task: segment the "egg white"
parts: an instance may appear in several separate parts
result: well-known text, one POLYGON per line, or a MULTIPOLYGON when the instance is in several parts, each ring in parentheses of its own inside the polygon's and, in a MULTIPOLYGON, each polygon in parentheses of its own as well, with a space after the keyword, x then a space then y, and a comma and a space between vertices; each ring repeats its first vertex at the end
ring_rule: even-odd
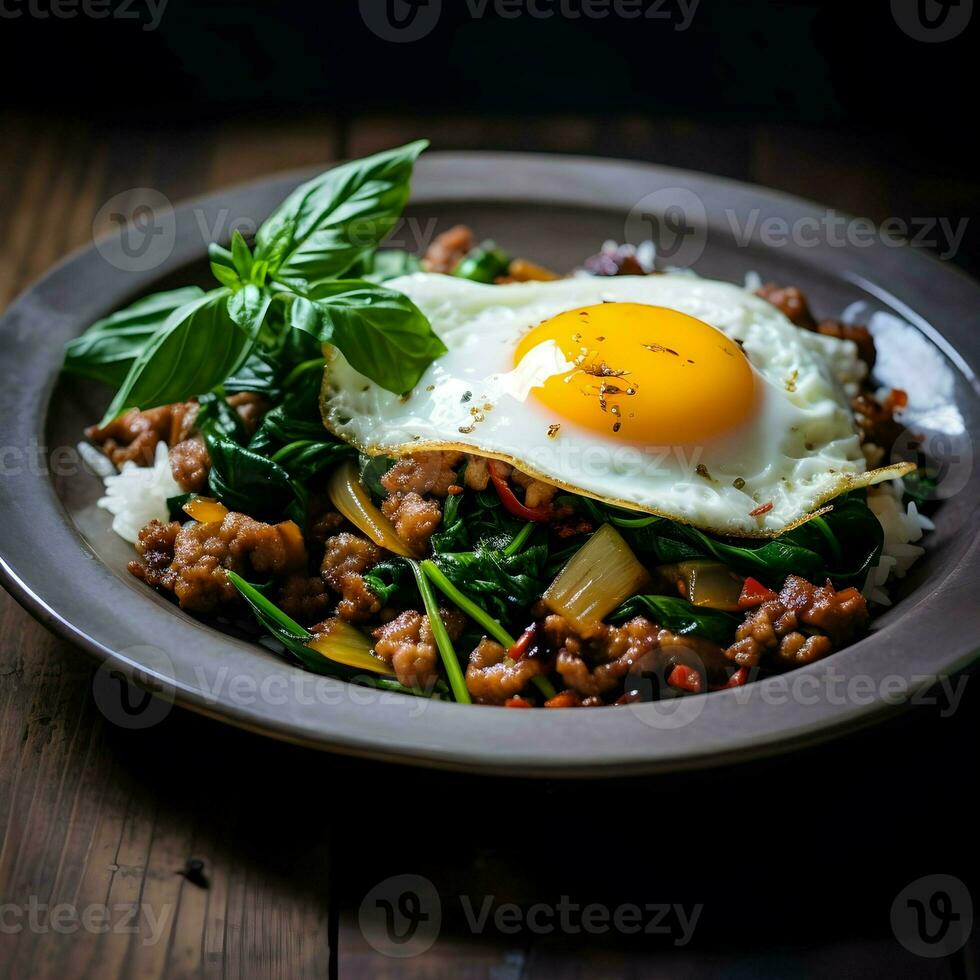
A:
POLYGON ((416 387, 404 397, 387 392, 353 369, 338 352, 330 348, 322 395, 322 412, 326 428, 366 453, 397 456, 426 449, 458 449, 504 460, 534 477, 630 509, 670 517, 720 534, 769 537, 801 522, 828 501, 851 488, 895 477, 893 468, 868 473, 844 388, 862 379, 866 369, 853 343, 797 328, 775 307, 737 285, 681 274, 609 278, 590 277, 490 286, 442 275, 420 273, 391 281, 388 286, 409 296, 427 316, 449 351, 429 366, 416 387), (514 349, 528 329, 562 312, 603 302, 632 302, 675 309, 706 322, 739 343, 763 382, 759 407, 749 422, 701 445, 647 446, 573 425, 530 396, 535 386, 570 367, 557 347, 542 344, 514 368, 514 349))

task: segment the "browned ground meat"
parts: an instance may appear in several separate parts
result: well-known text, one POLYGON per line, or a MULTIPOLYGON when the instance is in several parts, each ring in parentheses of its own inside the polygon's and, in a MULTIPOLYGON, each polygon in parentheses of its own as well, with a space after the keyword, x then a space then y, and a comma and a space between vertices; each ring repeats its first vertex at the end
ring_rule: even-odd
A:
POLYGON ((381 603, 364 582, 363 573, 373 567, 382 557, 382 550, 367 538, 347 532, 344 532, 326 539, 324 556, 321 566, 322 577, 341 598, 337 608, 338 614, 348 622, 361 622, 380 611, 381 603))
MULTIPOLYGON (((488 487, 490 477, 487 457, 468 456, 464 473, 463 472, 464 485, 471 490, 483 491, 488 487)), ((497 463, 500 468, 505 464, 497 463)))
POLYGON ((136 549, 141 559, 129 562, 128 570, 137 577, 154 587, 163 585, 168 578, 173 558, 176 538, 181 529, 181 525, 177 520, 164 524, 154 519, 139 531, 136 549))
POLYGON ((227 397, 227 403, 234 408, 241 419, 248 434, 253 434, 270 406, 265 397, 255 392, 240 392, 227 397))
POLYGON ((308 511, 308 539, 322 544, 339 530, 344 522, 344 517, 334 510, 328 496, 324 494, 314 494, 311 499, 308 511))
POLYGON ((197 409, 196 402, 185 402, 162 406, 145 411, 133 409, 110 422, 105 427, 91 426, 85 430, 86 437, 95 442, 117 467, 128 461, 133 461, 140 465, 151 465, 157 444, 162 440, 173 446, 187 437, 192 431, 197 409))
POLYGON ((237 601, 237 592, 224 573, 227 568, 242 574, 253 572, 265 576, 301 570, 306 560, 304 551, 280 525, 265 524, 240 513, 230 512, 222 521, 187 525, 174 531, 174 523, 163 525, 153 521, 142 531, 136 547, 141 559, 130 563, 129 570, 136 576, 174 592, 182 608, 197 612, 212 612, 221 604, 237 601), (168 568, 162 566, 172 534, 172 559, 168 568))
POLYGON ((321 620, 333 604, 333 597, 321 576, 311 576, 298 572, 288 576, 279 589, 276 603, 290 616, 304 625, 321 620))
POLYGON ((730 673, 722 650, 717 644, 697 636, 676 634, 639 615, 620 626, 602 625, 596 633, 585 639, 573 631, 565 619, 556 615, 549 615, 544 620, 543 629, 547 647, 557 651, 556 668, 570 689, 583 698, 580 705, 588 706, 617 689, 634 669, 654 672, 666 677, 677 664, 686 665, 707 676, 709 682, 723 683, 730 673))
POLYGON ((413 493, 420 495, 431 494, 442 497, 446 496, 450 487, 456 483, 457 476, 456 469, 462 458, 462 454, 457 452, 421 452, 413 455, 401 457, 381 478, 381 484, 390 495, 413 493))
MULTIPOLYGON (((407 610, 390 622, 374 630, 372 635, 376 642, 375 653, 394 668, 399 682, 406 686, 428 688, 437 677, 438 652, 427 617, 413 610, 407 610)), ((457 611, 440 610, 440 614, 451 639, 456 640, 460 636, 465 625, 465 617, 457 611)))
POLYGON ((907 396, 905 392, 895 388, 888 394, 883 402, 879 402, 872 394, 864 392, 859 394, 852 400, 851 405, 863 442, 871 443, 881 448, 883 456, 888 454, 904 430, 903 424, 894 418, 895 413, 907 404, 907 396))
POLYGON ((755 294, 766 300, 782 312, 795 325, 811 330, 815 330, 817 326, 802 292, 795 286, 782 287, 773 282, 765 284, 757 290, 755 294))
POLYGON ((207 488, 210 465, 210 458, 203 438, 199 435, 194 435, 175 444, 169 449, 169 459, 171 470, 175 480, 185 492, 202 492, 207 488))
POLYGON ((530 508, 537 508, 549 505, 556 494, 559 488, 551 484, 536 479, 517 470, 512 470, 511 479, 513 483, 525 489, 524 504, 530 508))
POLYGON ((835 320, 823 320, 817 327, 817 332, 821 334, 851 341, 857 345, 859 357, 867 364, 869 371, 874 367, 876 356, 876 349, 872 335, 866 326, 844 324, 835 320))
POLYGON ((423 553, 431 536, 440 524, 442 516, 442 505, 436 500, 425 500, 415 492, 404 495, 393 495, 382 501, 382 511, 393 523, 399 537, 417 554, 423 553))
POLYGON ((431 496, 443 498, 458 486, 456 469, 464 457, 460 452, 422 452, 399 459, 381 478, 381 484, 389 495, 382 503, 382 511, 394 524, 399 537, 418 553, 424 551, 432 534, 439 525, 442 517, 442 504, 431 496))
POLYGON ((444 273, 451 273, 459 262, 474 246, 474 238, 471 229, 464 225, 458 225, 451 228, 437 237, 427 250, 422 260, 422 266, 427 272, 444 273))
POLYGON ((476 703, 501 705, 510 698, 519 694, 532 678, 543 672, 540 660, 525 658, 509 664, 504 663, 507 651, 499 644, 484 637, 470 655, 465 677, 467 688, 476 703))
POLYGON ((859 591, 853 588, 835 591, 831 583, 818 587, 797 576, 790 575, 786 580, 778 596, 768 600, 750 612, 736 633, 736 641, 726 650, 726 656, 740 666, 755 667, 766 653, 773 653, 786 665, 799 665, 821 659, 848 642, 865 629, 869 618, 866 601, 859 591), (814 634, 804 628, 822 630, 824 634, 814 634))

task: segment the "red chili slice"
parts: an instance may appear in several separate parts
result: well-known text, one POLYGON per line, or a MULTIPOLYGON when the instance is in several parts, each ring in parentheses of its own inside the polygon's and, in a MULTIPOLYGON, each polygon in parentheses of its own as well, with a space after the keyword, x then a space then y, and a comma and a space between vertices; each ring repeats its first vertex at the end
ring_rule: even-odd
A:
POLYGON ((671 687, 694 694, 702 693, 702 678, 700 673, 695 669, 682 664, 676 664, 667 677, 667 682, 671 687))
POLYGON ((546 507, 531 508, 519 501, 505 478, 497 472, 493 459, 488 461, 488 468, 491 480, 504 508, 511 514, 524 520, 541 522, 548 521, 552 515, 552 510, 550 506, 546 507))
POLYGON ((749 512, 749 517, 756 517, 764 515, 773 509, 774 505, 772 501, 769 501, 749 512))
POLYGON ((738 602, 739 609, 748 609, 757 607, 769 599, 776 598, 777 594, 752 577, 747 577, 744 582, 738 602))
POLYGON ((729 678, 727 682, 723 685, 723 689, 733 688, 743 686, 748 682, 749 676, 749 668, 743 667, 735 671, 729 678))
POLYGON ((532 623, 521 635, 508 652, 508 656, 514 661, 518 661, 531 649, 536 639, 538 627, 536 623, 532 623))

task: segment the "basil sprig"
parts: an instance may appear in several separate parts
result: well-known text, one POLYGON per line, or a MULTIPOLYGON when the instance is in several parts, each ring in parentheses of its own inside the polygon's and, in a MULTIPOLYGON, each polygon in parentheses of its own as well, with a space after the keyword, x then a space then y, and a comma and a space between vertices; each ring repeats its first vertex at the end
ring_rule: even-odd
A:
POLYGON ((152 295, 95 324, 66 348, 65 369, 69 372, 119 386, 102 423, 133 407, 145 409, 194 397, 213 390, 235 375, 261 374, 263 365, 283 349, 284 336, 295 329, 336 347, 361 374, 398 395, 413 388, 428 365, 446 349, 423 314, 407 297, 365 279, 339 279, 342 275, 371 267, 373 252, 398 220, 407 200, 413 164, 427 144, 421 141, 338 167, 297 188, 258 230, 253 252, 239 232, 234 232, 230 249, 213 243, 209 249, 210 267, 219 286, 205 293, 195 286, 152 295))

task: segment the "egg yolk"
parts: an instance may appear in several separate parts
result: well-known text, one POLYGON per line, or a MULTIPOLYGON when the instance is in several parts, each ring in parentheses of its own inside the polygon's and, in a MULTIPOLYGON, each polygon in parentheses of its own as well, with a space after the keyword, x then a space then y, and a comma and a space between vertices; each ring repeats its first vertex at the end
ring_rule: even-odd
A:
POLYGON ((627 442, 659 445, 700 444, 739 427, 753 414, 760 396, 755 374, 741 347, 712 326, 676 310, 634 303, 606 303, 566 311, 532 328, 521 340, 515 352, 515 364, 540 345, 551 341, 574 367, 553 375, 532 391, 532 396, 554 414, 556 423, 570 422, 608 437, 611 433, 627 442))

